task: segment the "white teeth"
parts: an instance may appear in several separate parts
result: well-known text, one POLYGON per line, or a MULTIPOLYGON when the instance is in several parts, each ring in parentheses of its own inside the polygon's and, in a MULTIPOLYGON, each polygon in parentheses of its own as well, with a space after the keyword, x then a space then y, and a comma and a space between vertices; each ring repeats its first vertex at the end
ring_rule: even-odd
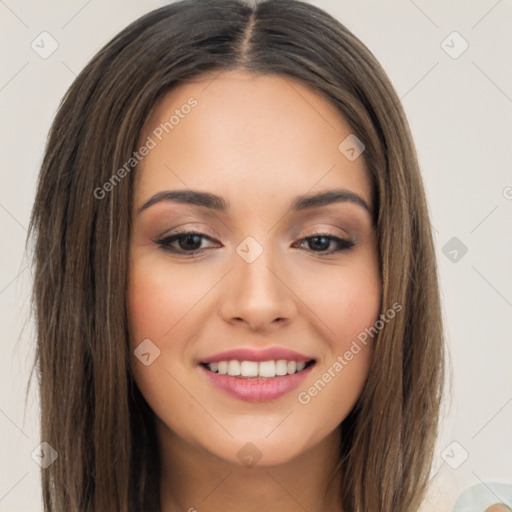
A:
POLYGON ((240 364, 240 374, 244 377, 254 377, 258 376, 258 362, 248 361, 242 361, 240 364))
POLYGON ((297 368, 297 363, 294 361, 288 361, 287 364, 287 373, 289 374, 293 374, 296 372, 297 368))
POLYGON ((228 375, 232 376, 236 376, 240 375, 240 362, 236 360, 232 360, 228 362, 228 375))
POLYGON ((285 360, 279 360, 277 361, 276 362, 276 375, 282 376, 287 375, 287 361, 285 360))
POLYGON ((212 372, 236 377, 237 376, 250 378, 259 377, 272 378, 278 376, 292 375, 305 369, 306 362, 302 361, 301 362, 282 360, 272 361, 263 361, 259 362, 253 361, 246 361, 230 360, 228 361, 220 361, 206 364, 206 367, 212 372))
POLYGON ((259 363, 259 376, 262 377, 275 377, 275 361, 265 361, 259 363))

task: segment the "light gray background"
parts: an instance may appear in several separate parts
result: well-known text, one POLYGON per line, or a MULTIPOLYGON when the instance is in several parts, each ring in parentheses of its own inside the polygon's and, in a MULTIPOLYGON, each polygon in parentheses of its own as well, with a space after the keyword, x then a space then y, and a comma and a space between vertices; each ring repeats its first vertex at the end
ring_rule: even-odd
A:
MULTIPOLYGON (((511 153, 512 69, 510 65, 512 6, 510 0, 455 1, 399 0, 388 2, 317 0, 310 2, 328 11, 355 33, 371 50, 384 67, 403 102, 416 143, 429 200, 436 240, 448 343, 453 374, 451 401, 447 405, 437 452, 436 475, 425 511, 448 512, 463 489, 482 482, 512 482, 512 388, 511 384, 512 240, 512 196, 511 153), (448 56, 441 43, 456 30, 470 46, 458 59, 448 56), (443 254, 443 247, 454 236, 469 249, 465 255, 449 246, 443 254)), ((24 393, 34 347, 33 323, 29 320, 31 275, 24 243, 47 131, 62 97, 76 75, 106 42, 139 16, 166 3, 161 1, 47 1, 42 5, 23 0, 0 0, 1 53, 0 102, 2 110, 0 168, 0 238, 2 242, 0 269, 0 309, 2 332, 2 356, 0 360, 0 511, 41 511, 39 468, 30 456, 39 443, 38 399, 35 385, 31 389, 25 413, 24 393), (30 46, 43 30, 49 32, 60 46, 48 59, 42 59, 30 46)), ((461 42, 452 36, 443 44, 455 52, 462 48, 461 42)))

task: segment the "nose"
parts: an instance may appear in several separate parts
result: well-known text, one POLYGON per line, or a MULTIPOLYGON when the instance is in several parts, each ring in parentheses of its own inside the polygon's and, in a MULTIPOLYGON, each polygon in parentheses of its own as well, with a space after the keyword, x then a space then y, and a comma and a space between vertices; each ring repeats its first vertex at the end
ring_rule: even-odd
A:
POLYGON ((289 277, 280 272, 268 251, 264 251, 255 261, 248 263, 240 258, 235 263, 235 268, 231 271, 229 280, 226 284, 226 290, 220 312, 224 320, 234 325, 239 325, 254 331, 265 332, 272 331, 293 321, 297 313, 297 307, 292 289, 288 283, 289 277))

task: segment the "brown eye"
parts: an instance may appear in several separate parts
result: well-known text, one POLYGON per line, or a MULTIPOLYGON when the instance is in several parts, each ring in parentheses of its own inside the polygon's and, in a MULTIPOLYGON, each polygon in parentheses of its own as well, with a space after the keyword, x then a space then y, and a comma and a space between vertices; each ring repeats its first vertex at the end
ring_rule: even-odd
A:
POLYGON ((179 254, 194 253, 204 250, 206 248, 201 246, 204 240, 208 240, 213 242, 211 238, 202 233, 191 231, 185 231, 177 233, 162 238, 155 241, 161 248, 167 252, 175 253, 179 254))
POLYGON ((306 237, 300 240, 300 246, 308 249, 314 252, 320 253, 331 254, 351 249, 355 244, 353 241, 346 239, 326 234, 316 234, 313 236, 306 237), (333 244, 336 248, 333 250, 328 250, 333 244), (304 247, 304 243, 308 245, 308 247, 304 247))

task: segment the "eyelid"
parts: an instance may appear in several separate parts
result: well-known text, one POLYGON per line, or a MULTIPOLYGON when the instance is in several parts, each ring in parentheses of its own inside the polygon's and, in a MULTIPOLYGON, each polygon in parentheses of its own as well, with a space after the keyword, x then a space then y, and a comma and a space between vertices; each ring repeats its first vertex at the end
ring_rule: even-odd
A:
POLYGON ((199 234, 211 239, 218 237, 218 235, 208 232, 200 227, 195 227, 197 226, 187 224, 185 227, 177 228, 167 230, 162 234, 157 237, 156 240, 163 240, 170 237, 175 235, 186 234, 199 234))
POLYGON ((200 235, 208 240, 216 243, 220 243, 212 236, 204 231, 200 229, 194 228, 184 228, 176 231, 172 231, 164 234, 160 236, 155 239, 155 243, 162 243, 172 238, 181 236, 192 235, 200 235))
POLYGON ((333 228, 332 226, 328 228, 313 228, 313 232, 308 232, 303 236, 305 237, 316 236, 330 236, 342 238, 349 238, 349 235, 345 233, 341 234, 343 233, 332 232, 333 228))
POLYGON ((354 234, 349 235, 346 231, 338 227, 336 227, 331 225, 327 227, 320 227, 312 228, 312 231, 305 230, 305 233, 300 239, 318 236, 323 236, 336 238, 352 242, 356 244, 358 241, 354 234))

